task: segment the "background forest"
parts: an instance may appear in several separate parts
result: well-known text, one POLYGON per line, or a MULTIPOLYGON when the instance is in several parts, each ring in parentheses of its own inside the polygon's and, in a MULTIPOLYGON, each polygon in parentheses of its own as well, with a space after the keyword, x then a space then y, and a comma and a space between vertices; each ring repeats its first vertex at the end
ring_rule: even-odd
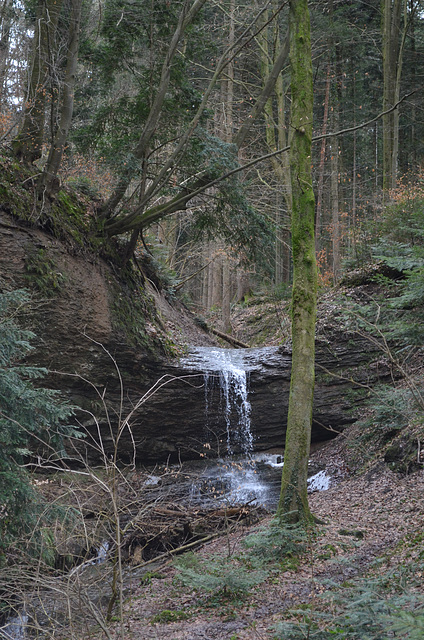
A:
MULTIPOLYGON (((27 2, 4 0, 1 7, 0 83, 1 103, 1 139, 22 161, 32 166, 38 193, 39 215, 48 219, 50 205, 63 185, 91 195, 99 203, 93 213, 98 237, 121 236, 123 261, 129 260, 138 244, 147 243, 175 285, 193 306, 222 309, 222 328, 230 333, 230 302, 240 300, 253 288, 283 295, 290 281, 290 179, 286 147, 290 143, 287 2, 161 2, 50 0, 27 2)), ((422 194, 422 137, 423 15, 420 1, 330 2, 311 2, 314 85, 314 139, 312 163, 316 196, 316 246, 322 284, 339 283, 344 266, 363 265, 369 258, 401 250, 378 241, 387 231, 394 243, 406 244, 408 220, 393 224, 394 215, 409 215, 422 194)))
MULTIPOLYGON (((71 244, 75 254, 101 256, 120 275, 132 266, 172 300, 177 296, 191 309, 226 334, 239 334, 239 313, 262 303, 289 301, 293 275, 291 234, 292 194, 288 151, 292 140, 287 1, 237 3, 233 0, 1 0, 0 57, 0 191, 3 212, 71 244)), ((219 607, 267 579, 266 593, 276 593, 275 602, 257 605, 274 613, 271 637, 364 638, 421 638, 423 623, 422 590, 421 475, 416 483, 400 475, 422 471, 423 406, 422 381, 422 309, 424 302, 424 205, 423 142, 424 8, 421 0, 310 1, 314 98, 312 168, 315 197, 315 238, 321 298, 321 320, 342 328, 346 335, 366 334, 394 375, 387 385, 364 385, 371 400, 353 431, 346 434, 350 454, 333 448, 331 461, 341 479, 372 464, 376 455, 384 462, 383 485, 355 477, 351 490, 312 500, 318 516, 337 520, 322 538, 292 540, 293 530, 283 530, 276 542, 272 528, 251 542, 259 551, 234 556, 228 541, 228 556, 202 564, 190 557, 180 568, 180 584, 218 593, 219 607), (314 604, 280 617, 282 572, 303 571, 315 594, 314 561, 326 578, 340 581, 327 589, 335 598, 331 608, 314 604), (380 518, 408 521, 408 532, 398 520, 386 549, 399 543, 400 559, 389 558, 370 587, 359 581, 345 582, 351 593, 339 590, 343 568, 332 569, 333 557, 344 557, 355 579, 371 567, 370 556, 378 554, 380 518), (388 510, 369 523, 367 491, 388 510), (276 565, 267 565, 264 548, 281 550, 276 565), (402 561, 413 578, 411 592, 404 587, 402 561), (404 505, 410 497, 416 509, 411 516, 404 505), (349 499, 358 523, 353 531, 349 499), (358 292, 346 295, 345 287, 358 287, 358 292), (357 619, 349 611, 360 602, 357 619), (367 547, 355 554, 365 535, 367 547), (394 561, 393 580, 388 567, 394 561)), ((134 486, 141 495, 145 477, 122 474, 115 459, 103 454, 101 474, 84 467, 88 485, 53 479, 40 493, 24 467, 33 458, 40 440, 49 450, 48 462, 57 470, 65 439, 82 435, 64 422, 74 422, 75 410, 54 391, 35 389, 34 380, 47 376, 47 370, 27 363, 36 336, 18 323, 32 302, 25 291, 10 291, 6 285, 0 296, 0 459, 1 487, 0 566, 6 576, 0 584, 0 615, 21 610, 36 566, 38 594, 29 598, 34 609, 42 609, 54 577, 70 576, 60 596, 78 621, 75 633, 65 620, 63 633, 77 638, 82 624, 109 638, 124 637, 124 561, 133 556, 133 524, 138 533, 151 512, 133 498, 134 486), (97 597, 102 572, 80 580, 74 565, 91 566, 106 535, 113 543, 106 596, 97 597)), ((25 268, 43 304, 59 292, 65 278, 43 250, 26 257, 25 268)), ((152 344, 159 349, 156 319, 130 278, 136 317, 141 308, 152 344)), ((155 601, 151 606, 159 618, 145 616, 153 625, 185 620, 186 601, 181 601, 181 618, 155 601)), ((277 343, 288 337, 287 303, 271 338, 277 343)), ((141 592, 159 576, 139 573, 141 592)), ((139 637, 151 637, 149 624, 142 622, 139 637)), ((45 613, 55 636, 55 613, 45 613)), ((119 406, 119 431, 125 423, 123 405, 119 406)), ((255 637, 253 623, 240 638, 255 637)), ((163 590, 172 593, 173 574, 163 590)), ((264 326, 259 345, 269 338, 264 326)), ((131 316, 131 306, 122 306, 122 313, 131 316)))

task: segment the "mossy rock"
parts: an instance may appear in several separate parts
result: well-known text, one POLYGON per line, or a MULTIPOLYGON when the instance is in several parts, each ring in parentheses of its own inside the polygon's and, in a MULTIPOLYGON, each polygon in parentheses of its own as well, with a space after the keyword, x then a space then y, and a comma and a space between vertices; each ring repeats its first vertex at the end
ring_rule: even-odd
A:
POLYGON ((389 446, 385 453, 384 460, 391 470, 403 474, 408 474, 422 469, 422 465, 417 462, 417 440, 409 438, 407 434, 396 439, 391 446, 389 446))

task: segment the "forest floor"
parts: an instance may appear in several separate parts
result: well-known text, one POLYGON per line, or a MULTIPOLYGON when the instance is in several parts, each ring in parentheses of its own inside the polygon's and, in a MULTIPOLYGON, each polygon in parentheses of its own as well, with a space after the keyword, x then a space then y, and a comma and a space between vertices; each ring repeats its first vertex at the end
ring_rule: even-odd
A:
MULTIPOLYGON (((112 630, 112 637, 142 640, 261 640, 314 638, 324 640, 337 636, 345 640, 385 640, 390 637, 411 638, 424 637, 424 506, 424 468, 408 475, 395 473, 384 461, 384 452, 376 438, 375 451, 358 423, 349 427, 338 437, 322 445, 310 455, 313 467, 326 469, 333 479, 329 490, 313 492, 309 497, 312 510, 319 522, 299 547, 289 542, 285 553, 278 557, 278 543, 271 551, 271 561, 245 545, 245 541, 273 522, 273 513, 262 514, 260 523, 248 524, 244 521, 196 550, 190 560, 188 570, 181 569, 174 560, 151 566, 146 578, 136 573, 126 593, 123 621, 112 630), (248 581, 258 568, 267 573, 261 581, 238 592, 231 588, 236 578, 248 581), (404 630, 398 620, 408 620, 404 630), (208 576, 216 583, 213 589, 208 576)), ((233 333, 252 346, 279 344, 289 337, 288 301, 280 300, 238 306, 232 315, 233 333)), ((332 294, 327 296, 320 313, 322 323, 335 307, 332 294)), ((217 325, 220 319, 211 315, 207 321, 217 325)), ((418 439, 418 462, 421 462, 418 439)))
MULTIPOLYGON (((181 640, 233 640, 316 637, 325 638, 342 633, 341 638, 360 638, 360 635, 343 635, 342 630, 352 599, 361 599, 364 589, 367 596, 367 616, 375 617, 368 625, 376 624, 382 599, 387 601, 387 611, 393 611, 392 603, 396 593, 410 593, 410 604, 417 595, 424 595, 423 533, 424 527, 424 470, 405 477, 390 471, 383 462, 375 462, 359 474, 348 468, 353 457, 346 445, 358 436, 353 427, 349 436, 344 435, 326 444, 312 454, 312 459, 330 470, 336 479, 330 489, 310 494, 310 503, 313 513, 322 521, 309 536, 300 555, 293 553, 264 567, 269 574, 262 582, 240 594, 216 590, 210 593, 184 585, 178 579, 178 568, 171 562, 152 567, 147 579, 135 580, 127 594, 123 624, 126 638, 181 640), (292 632, 278 635, 278 624, 283 620, 293 623, 292 632)), ((219 571, 224 585, 226 567, 231 574, 241 563, 247 566, 243 540, 258 528, 258 524, 249 526, 240 525, 234 530, 206 544, 195 552, 204 572, 213 571, 217 556, 224 559, 219 571)), ((268 525, 273 518, 270 513, 259 525, 268 525)), ((383 633, 379 638, 393 637, 383 633)), ((116 638, 120 637, 117 625, 116 638)))
MULTIPOLYGON (((342 640, 386 640, 393 637, 413 640, 424 637, 424 473, 419 436, 412 439, 417 445, 415 472, 408 475, 394 472, 384 460, 384 450, 378 437, 374 442, 357 422, 336 438, 319 446, 311 454, 312 468, 326 470, 333 480, 329 489, 309 494, 310 506, 319 523, 299 542, 296 531, 283 532, 286 537, 281 543, 268 537, 268 558, 263 548, 247 546, 254 536, 257 542, 261 530, 272 531, 273 513, 258 509, 256 517, 231 524, 219 532, 211 530, 212 540, 194 548, 186 569, 179 567, 179 557, 169 554, 146 564, 130 549, 124 563, 124 599, 122 620, 118 619, 118 606, 115 602, 113 622, 100 629, 96 624, 95 606, 83 600, 83 573, 70 572, 76 587, 75 606, 85 627, 71 632, 67 623, 61 636, 57 626, 58 615, 52 615, 53 637, 64 637, 120 640, 298 640, 304 638, 322 640, 338 637, 342 640), (400 621, 410 626, 397 632, 392 629, 400 621)), ((282 301, 240 306, 233 315, 233 331, 239 338, 253 346, 277 344, 288 337, 288 301, 282 301)), ((73 498, 91 520, 84 521, 84 528, 97 522, 94 514, 109 510, 100 492, 103 477, 84 495, 85 487, 72 489, 74 478, 72 474, 68 480, 42 480, 41 486, 51 503, 73 490, 73 498)), ((175 503, 171 489, 184 473, 167 470, 163 481, 149 499, 153 508, 163 508, 171 519, 175 503)), ((170 329, 180 334, 181 343, 214 344, 214 340, 165 308, 164 313, 170 329)), ((93 603, 99 603, 99 593, 107 602, 111 592, 111 562, 91 566, 87 573, 95 585, 93 603)), ((135 474, 130 478, 130 508, 135 493, 140 516, 135 530, 142 531, 145 522, 153 524, 144 505, 139 501, 146 477, 135 474)), ((330 294, 321 310, 320 322, 324 323, 336 305, 330 294)), ((49 594, 57 590, 57 582, 48 585, 49 594)), ((46 588, 40 596, 44 604, 48 598, 46 588)), ((105 537, 101 531, 94 547, 105 537)), ((183 500, 178 508, 184 514, 183 500)), ((128 499, 125 492, 119 499, 128 499)))

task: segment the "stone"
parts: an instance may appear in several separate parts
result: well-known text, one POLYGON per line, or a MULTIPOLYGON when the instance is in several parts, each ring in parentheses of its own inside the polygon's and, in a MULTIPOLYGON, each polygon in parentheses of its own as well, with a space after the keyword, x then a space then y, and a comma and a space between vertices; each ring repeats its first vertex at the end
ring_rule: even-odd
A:
MULTIPOLYGON (((122 283, 113 265, 82 250, 78 251, 37 228, 19 223, 6 213, 0 211, 0 283, 3 288, 19 288, 33 286, 27 270, 27 257, 41 250, 49 265, 60 273, 59 285, 51 297, 38 296, 33 303, 30 324, 37 336, 29 362, 50 369, 46 385, 61 390, 65 398, 78 407, 77 415, 81 429, 89 434, 71 454, 97 463, 114 456, 123 462, 155 463, 226 454, 226 424, 219 407, 219 395, 216 389, 214 414, 209 407, 209 431, 205 426, 205 399, 203 370, 186 364, 176 357, 171 360, 164 345, 171 340, 181 344, 187 334, 193 345, 211 345, 215 342, 196 325, 192 316, 178 303, 170 304, 165 297, 140 280, 135 290, 122 283), (144 294, 145 316, 129 335, 122 326, 136 299, 144 294)), ((357 393, 358 387, 389 375, 388 365, 370 366, 377 359, 366 338, 331 329, 332 333, 317 338, 317 376, 313 420, 313 441, 320 441, 332 437, 355 419, 355 407, 361 401, 357 393)), ((260 451, 284 445, 290 378, 291 349, 288 343, 278 348, 249 349, 246 356, 249 366, 251 417, 255 448, 260 451)))

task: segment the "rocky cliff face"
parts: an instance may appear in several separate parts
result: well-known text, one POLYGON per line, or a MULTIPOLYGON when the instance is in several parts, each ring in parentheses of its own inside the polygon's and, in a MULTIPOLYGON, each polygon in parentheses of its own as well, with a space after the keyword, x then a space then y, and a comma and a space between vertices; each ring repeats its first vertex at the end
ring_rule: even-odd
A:
MULTIPOLYGON (((176 457, 199 457, 212 452, 221 455, 226 453, 227 429, 218 379, 206 401, 205 391, 204 367, 199 365, 197 353, 189 354, 180 361, 163 368, 165 385, 144 406, 136 432, 141 433, 144 425, 157 423, 156 438, 150 441, 146 438, 146 451, 154 457, 156 451, 176 457), (208 406, 206 420, 206 402, 208 406)), ((314 401, 312 441, 319 442, 333 437, 356 419, 356 410, 363 396, 362 387, 390 375, 390 368, 382 362, 378 352, 370 350, 370 344, 366 337, 345 336, 340 332, 333 332, 331 339, 319 337, 317 341, 316 366, 316 383, 314 401)), ((248 378, 251 409, 251 427, 255 449, 264 450, 284 446, 291 368, 291 353, 290 344, 279 347, 268 347, 245 350, 244 357, 248 378)))
MULTIPOLYGON (((188 313, 176 305, 172 306, 159 293, 133 274, 122 279, 111 264, 86 253, 80 247, 66 244, 34 227, 20 224, 8 214, 0 212, 0 284, 2 288, 31 288, 38 292, 31 310, 31 326, 37 334, 31 361, 52 371, 46 383, 63 391, 70 401, 82 409, 77 416, 91 435, 81 446, 93 460, 98 458, 101 446, 107 455, 112 454, 119 433, 119 457, 125 461, 132 460, 135 452, 138 462, 149 462, 195 457, 205 453, 205 442, 217 453, 225 453, 225 422, 221 413, 209 414, 210 430, 205 433, 205 400, 203 370, 194 362, 182 361, 175 355, 187 336, 192 345, 211 345, 215 342, 194 325, 188 313)), ((319 338, 317 354, 317 385, 315 397, 313 438, 321 441, 354 420, 355 401, 353 380, 364 383, 388 371, 372 369, 369 364, 373 356, 365 340, 333 331, 330 339, 319 338)), ((263 449, 281 446, 284 440, 290 373, 290 347, 250 350, 248 354, 252 412, 252 425, 256 448, 263 449)))

